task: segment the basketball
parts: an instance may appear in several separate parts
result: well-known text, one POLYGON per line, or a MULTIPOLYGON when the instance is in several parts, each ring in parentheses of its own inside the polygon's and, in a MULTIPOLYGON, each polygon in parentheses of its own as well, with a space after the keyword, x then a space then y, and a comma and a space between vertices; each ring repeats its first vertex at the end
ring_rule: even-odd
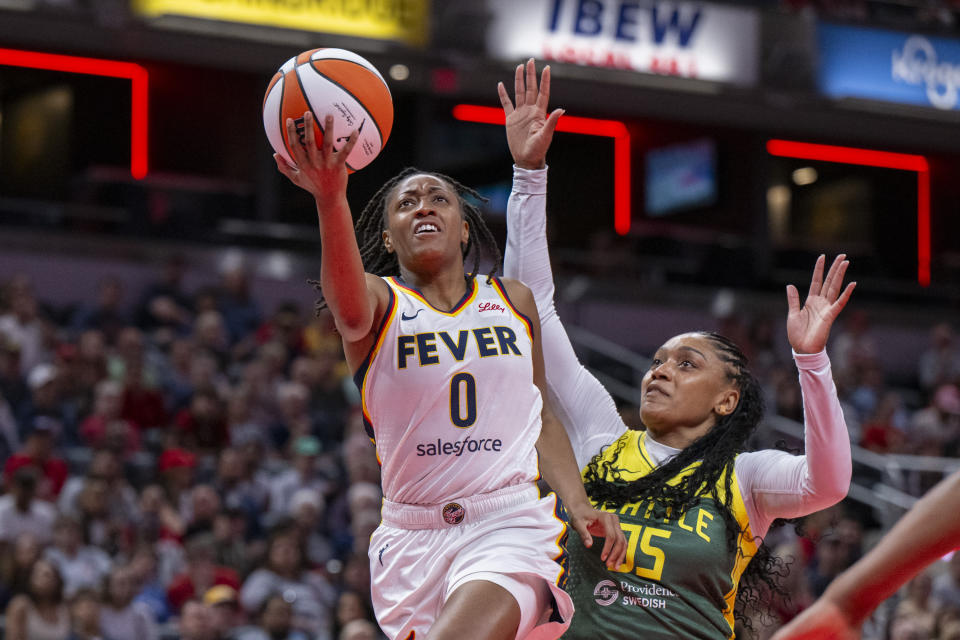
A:
POLYGON ((390 135, 393 119, 393 103, 389 89, 383 77, 370 62, 353 52, 336 48, 319 48, 304 52, 286 61, 272 78, 267 88, 263 104, 263 121, 267 137, 273 149, 291 165, 295 165, 289 144, 299 142, 288 140, 286 118, 294 118, 301 142, 303 138, 304 113, 309 110, 314 114, 316 142, 320 145, 324 135, 334 135, 334 148, 338 149, 346 142, 352 131, 359 130, 359 139, 347 159, 346 166, 352 172, 367 166, 380 152, 390 135), (328 113, 334 116, 333 132, 326 132, 321 128, 328 113))

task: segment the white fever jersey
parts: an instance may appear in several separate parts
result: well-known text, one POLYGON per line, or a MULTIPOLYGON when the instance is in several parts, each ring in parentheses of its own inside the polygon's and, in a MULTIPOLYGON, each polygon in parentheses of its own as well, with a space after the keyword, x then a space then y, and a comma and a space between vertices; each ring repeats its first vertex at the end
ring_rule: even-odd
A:
POLYGON ((361 393, 364 422, 369 436, 374 440, 382 470, 384 498, 395 502, 411 504, 436 504, 455 498, 490 492, 506 486, 535 481, 539 476, 535 445, 540 433, 542 398, 533 381, 532 330, 530 320, 514 308, 500 280, 481 277, 468 279, 466 296, 449 312, 436 309, 417 291, 398 278, 387 277, 391 297, 372 350, 354 376, 361 393))

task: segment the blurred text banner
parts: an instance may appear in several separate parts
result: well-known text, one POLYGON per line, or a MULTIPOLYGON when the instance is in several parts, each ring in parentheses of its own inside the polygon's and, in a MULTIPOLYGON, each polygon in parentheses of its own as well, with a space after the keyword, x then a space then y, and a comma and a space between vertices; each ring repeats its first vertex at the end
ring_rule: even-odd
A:
POLYGON ((960 40, 868 28, 843 26, 821 23, 818 27, 819 61, 819 87, 824 94, 837 98, 854 97, 931 107, 943 110, 954 110, 960 107, 960 40))
POLYGON ((133 0, 132 5, 136 12, 149 17, 169 15, 287 28, 383 40, 399 41, 414 46, 423 46, 427 39, 430 0, 133 0))
POLYGON ((600 0, 487 0, 492 19, 487 36, 487 49, 492 56, 515 61, 530 56, 546 60, 591 66, 614 68, 746 85, 754 85, 758 76, 759 16, 754 9, 706 3, 687 2, 600 0))

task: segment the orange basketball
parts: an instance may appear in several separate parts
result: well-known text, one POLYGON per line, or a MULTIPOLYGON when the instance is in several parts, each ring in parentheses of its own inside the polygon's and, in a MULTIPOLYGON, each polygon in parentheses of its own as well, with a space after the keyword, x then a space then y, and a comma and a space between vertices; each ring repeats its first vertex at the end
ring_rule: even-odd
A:
POLYGON ((335 136, 334 148, 342 147, 353 130, 359 129, 359 139, 346 161, 348 170, 355 171, 363 168, 378 155, 390 135, 393 119, 392 97, 384 78, 370 62, 353 52, 336 48, 321 48, 304 52, 284 63, 270 81, 263 101, 263 122, 268 139, 273 149, 289 163, 295 166, 289 144, 300 142, 288 140, 285 121, 293 117, 302 142, 304 125, 303 114, 309 110, 315 115, 315 133, 318 145, 326 134, 335 136), (322 131, 324 120, 327 114, 334 115, 333 132, 322 131))

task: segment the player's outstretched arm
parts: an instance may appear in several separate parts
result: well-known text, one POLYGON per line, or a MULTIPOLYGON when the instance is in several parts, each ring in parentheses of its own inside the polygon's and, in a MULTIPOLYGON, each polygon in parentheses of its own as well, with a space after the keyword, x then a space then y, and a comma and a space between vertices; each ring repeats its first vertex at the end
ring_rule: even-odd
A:
POLYGON ((588 547, 593 545, 593 536, 604 537, 604 543, 601 553, 601 558, 611 570, 625 562, 626 542, 617 515, 594 509, 587 497, 570 442, 564 429, 551 410, 546 391, 542 351, 540 343, 540 325, 535 302, 529 289, 517 281, 505 279, 503 283, 511 299, 521 313, 530 318, 533 330, 533 366, 534 382, 540 390, 543 401, 541 433, 536 445, 541 462, 540 467, 544 478, 562 500, 570 521, 588 547))
POLYGON ((788 337, 793 349, 803 395, 805 455, 794 456, 778 451, 766 450, 741 454, 736 461, 737 478, 749 498, 747 505, 752 532, 763 537, 774 519, 799 517, 829 507, 847 496, 852 469, 849 436, 825 348, 832 324, 849 299, 855 285, 842 286, 848 263, 842 253, 835 259, 824 279, 825 256, 819 256, 814 269, 807 297, 802 306, 796 287, 790 285, 787 289, 789 311, 787 321, 788 337))
POLYGON ((578 360, 554 306, 554 285, 546 234, 546 156, 558 119, 563 112, 560 108, 547 113, 550 91, 550 67, 543 68, 538 88, 535 63, 531 58, 525 65, 518 65, 515 74, 515 100, 511 100, 503 84, 498 84, 499 98, 504 109, 508 144, 515 164, 512 189, 507 207, 508 230, 504 266, 505 275, 520 280, 533 291, 542 326, 542 344, 547 371, 546 382, 554 410, 566 429, 579 465, 583 465, 604 446, 621 434, 625 428, 613 400, 600 383, 578 360))
POLYGON ((859 630, 867 616, 882 602, 928 565, 960 545, 960 472, 956 472, 941 482, 924 497, 860 560, 834 580, 820 599, 774 636, 772 640, 851 640, 859 637, 859 630))
MULTIPOLYGON (((307 111, 304 115, 304 132, 302 144, 290 144, 291 151, 297 166, 290 166, 279 154, 273 154, 279 171, 295 184, 313 195, 317 208, 322 247, 321 262, 321 288, 345 344, 362 341, 371 334, 376 310, 387 302, 386 285, 375 278, 368 279, 364 271, 346 195, 347 177, 346 161, 360 134, 354 130, 341 150, 334 149, 332 136, 324 136, 322 145, 317 146, 314 130, 314 115, 307 111)), ((297 140, 298 136, 293 119, 286 119, 287 134, 290 140, 297 140)), ((333 131, 333 115, 326 115, 323 130, 333 131)))

